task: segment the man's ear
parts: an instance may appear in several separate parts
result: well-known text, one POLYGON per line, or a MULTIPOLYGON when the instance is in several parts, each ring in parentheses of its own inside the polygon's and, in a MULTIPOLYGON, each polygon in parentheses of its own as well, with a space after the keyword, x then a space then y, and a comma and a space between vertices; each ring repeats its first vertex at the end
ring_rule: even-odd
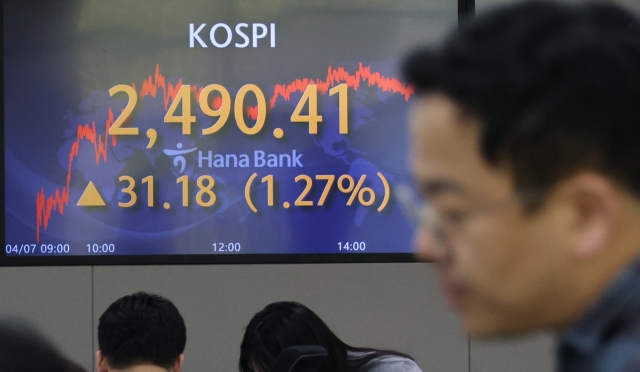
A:
POLYGON ((184 354, 180 354, 176 360, 174 366, 173 372, 181 372, 182 367, 184 360, 184 354))
POLYGON ((620 201, 618 192, 610 180, 599 174, 589 172, 579 174, 569 179, 566 184, 575 217, 573 227, 575 235, 573 253, 580 259, 589 259, 599 254, 609 242, 616 228, 621 212, 620 201))
POLYGON ((102 354, 100 350, 99 349, 96 353, 96 366, 97 372, 107 372, 109 371, 108 366, 106 359, 102 354))

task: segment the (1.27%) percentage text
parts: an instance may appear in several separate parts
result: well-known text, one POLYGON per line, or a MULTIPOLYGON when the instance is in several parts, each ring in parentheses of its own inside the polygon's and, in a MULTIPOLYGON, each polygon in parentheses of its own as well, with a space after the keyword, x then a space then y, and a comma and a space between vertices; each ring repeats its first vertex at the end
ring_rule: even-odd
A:
MULTIPOLYGON (((315 180, 324 182, 322 192, 318 201, 310 200, 308 198, 314 184, 314 179, 308 175, 301 174, 295 177, 295 182, 301 182, 305 185, 303 190, 296 199, 293 204, 294 206, 301 207, 323 206, 335 183, 339 191, 349 195, 346 205, 351 206, 356 199, 362 206, 371 206, 376 201, 377 197, 376 192, 370 187, 363 187, 367 176, 363 175, 356 181, 352 176, 347 174, 336 177, 336 175, 316 175, 315 180)), ((275 206, 274 175, 267 175, 261 178, 261 182, 267 184, 267 206, 275 206)), ((257 213, 258 211, 252 199, 251 194, 252 186, 258 175, 255 172, 248 180, 245 187, 245 198, 248 205, 253 212, 257 213)), ((384 188, 384 194, 382 197, 382 201, 377 209, 378 212, 382 212, 388 203, 390 192, 389 184, 383 174, 379 172, 376 174, 381 181, 384 188)), ((283 208, 289 208, 291 205, 287 200, 283 204, 283 208)))

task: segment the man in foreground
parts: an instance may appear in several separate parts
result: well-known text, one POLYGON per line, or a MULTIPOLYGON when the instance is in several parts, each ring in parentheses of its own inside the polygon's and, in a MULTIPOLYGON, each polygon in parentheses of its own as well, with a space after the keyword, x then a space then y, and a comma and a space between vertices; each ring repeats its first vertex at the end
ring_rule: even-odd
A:
POLYGON ((412 166, 421 193, 428 200, 416 241, 421 259, 438 262, 446 300, 460 314, 464 327, 471 335, 485 337, 508 336, 546 328, 560 333, 559 367, 560 371, 640 371, 640 24, 628 13, 609 3, 579 4, 528 2, 498 9, 460 27, 440 48, 418 50, 405 61, 404 74, 420 94, 411 112, 412 166))
POLYGON ((98 341, 99 349, 96 353, 97 372, 112 372, 116 371, 139 372, 181 372, 184 357, 183 353, 186 342, 186 329, 184 321, 177 309, 170 301, 160 296, 141 292, 126 296, 115 301, 102 315, 99 320, 98 331, 98 341))

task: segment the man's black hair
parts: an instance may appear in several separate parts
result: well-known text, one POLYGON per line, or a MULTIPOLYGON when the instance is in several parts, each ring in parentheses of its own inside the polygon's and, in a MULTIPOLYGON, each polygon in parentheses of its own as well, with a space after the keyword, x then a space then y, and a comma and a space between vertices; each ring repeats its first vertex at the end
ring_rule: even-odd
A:
POLYGON ((102 315, 99 320, 98 331, 98 340, 99 348, 111 368, 123 369, 142 364, 152 364, 166 369, 170 369, 184 350, 186 343, 186 329, 184 321, 177 308, 169 300, 157 295, 140 292, 117 299, 102 315))
POLYGON ((512 171, 515 184, 520 191, 536 191, 545 194, 557 183, 581 170, 596 171, 609 177, 640 197, 640 25, 631 13, 611 3, 587 3, 575 4, 533 1, 503 7, 480 16, 475 20, 462 25, 439 48, 423 48, 408 56, 403 67, 405 77, 419 93, 440 92, 453 99, 466 113, 481 119, 481 150, 486 160, 495 166, 506 166, 512 171))

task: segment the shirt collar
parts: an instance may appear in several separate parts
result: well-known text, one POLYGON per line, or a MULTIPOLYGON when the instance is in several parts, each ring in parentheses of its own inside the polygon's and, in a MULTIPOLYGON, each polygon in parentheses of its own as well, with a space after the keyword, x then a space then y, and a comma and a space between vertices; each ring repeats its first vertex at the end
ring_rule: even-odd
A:
POLYGON ((594 351, 610 332, 626 325, 637 319, 640 313, 640 256, 616 278, 613 283, 589 309, 585 315, 562 335, 560 343, 563 348, 568 347, 580 354, 588 354, 594 351))

